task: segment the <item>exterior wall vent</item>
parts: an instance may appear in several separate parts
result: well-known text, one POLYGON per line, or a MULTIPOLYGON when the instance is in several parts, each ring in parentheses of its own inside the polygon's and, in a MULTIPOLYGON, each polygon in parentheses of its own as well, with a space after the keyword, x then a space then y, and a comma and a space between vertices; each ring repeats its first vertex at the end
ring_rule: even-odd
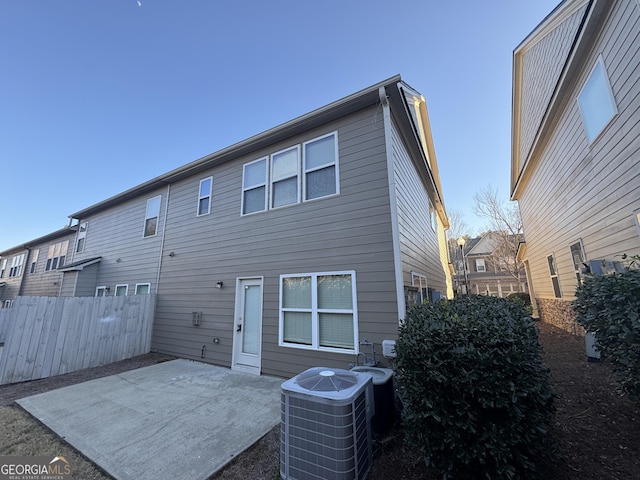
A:
POLYGON ((192 312, 192 325, 194 326, 198 326, 201 324, 202 316, 202 312, 192 312))
POLYGON ((280 476, 286 480, 364 480, 372 466, 371 421, 374 411, 372 375, 368 373, 319 367, 308 370, 282 384, 280 476))

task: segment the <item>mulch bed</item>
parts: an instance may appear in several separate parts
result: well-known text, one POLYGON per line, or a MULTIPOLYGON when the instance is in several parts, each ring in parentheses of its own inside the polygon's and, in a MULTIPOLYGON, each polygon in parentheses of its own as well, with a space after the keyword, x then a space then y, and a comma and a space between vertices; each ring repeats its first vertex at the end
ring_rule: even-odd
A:
MULTIPOLYGON (((551 371, 553 388, 557 396, 555 404, 557 409, 556 419, 552 434, 556 437, 562 452, 562 460, 554 468, 549 480, 621 480, 640 479, 640 405, 617 392, 615 379, 607 362, 587 362, 583 338, 575 336, 546 323, 538 323, 541 343, 544 349, 544 361, 551 371)), ((374 465, 368 480, 436 480, 425 469, 418 455, 404 444, 400 428, 396 426, 386 438, 376 440, 374 465)), ((68 385, 149 365, 168 360, 173 357, 156 354, 149 354, 109 365, 51 378, 4 386, 0 386, 0 406, 12 405, 16 399, 68 385)), ((224 469, 213 476, 212 480, 274 479, 278 478, 279 445, 278 426, 266 436, 224 469)))

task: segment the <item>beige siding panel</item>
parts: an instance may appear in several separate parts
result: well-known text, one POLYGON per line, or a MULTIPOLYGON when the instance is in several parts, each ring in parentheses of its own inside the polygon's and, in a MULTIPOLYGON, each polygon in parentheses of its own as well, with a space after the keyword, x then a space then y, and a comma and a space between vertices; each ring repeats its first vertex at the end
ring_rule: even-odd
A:
MULTIPOLYGON (((78 285, 77 296, 94 296, 96 286, 105 286, 110 287, 109 295, 114 295, 116 284, 129 284, 129 295, 133 295, 136 283, 151 283, 151 291, 155 292, 164 224, 164 219, 167 202, 167 189, 163 188, 79 221, 89 222, 85 243, 85 247, 83 253, 73 253, 73 257, 66 262, 69 263, 100 256, 102 260, 94 267, 97 270, 94 285, 85 283, 78 285), (143 238, 147 199, 158 195, 162 196, 156 236, 143 238)), ((90 275, 84 275, 85 281, 90 281, 90 275)))
POLYGON ((522 106, 520 132, 520 157, 522 166, 531 148, 537 132, 559 78, 587 6, 585 5, 533 46, 523 56, 522 75, 522 106))
POLYGON ((564 298, 573 299, 576 283, 569 248, 570 244, 582 239, 587 259, 615 259, 619 254, 640 254, 640 239, 632 212, 640 207, 640 58, 640 10, 633 1, 623 1, 616 4, 600 37, 577 83, 572 100, 561 114, 559 126, 541 153, 543 157, 519 202, 523 218, 531 270, 532 282, 537 295, 544 298, 553 298, 553 291, 545 257, 554 251, 564 298), (600 54, 603 58, 619 112, 594 142, 589 145, 584 132, 579 108, 575 99, 600 54))
MULTIPOLYGON (((416 168, 403 144, 397 128, 393 123, 393 148, 394 168, 398 214, 398 221, 403 277, 405 286, 412 286, 411 272, 415 272, 426 276, 428 287, 440 292, 443 296, 447 295, 447 278, 442 261, 437 231, 432 228, 430 216, 429 195, 424 185, 420 180, 416 168)), ((431 204, 436 205, 432 199, 431 204)))
POLYGON ((172 185, 161 271, 153 344, 153 348, 159 351, 227 366, 231 364, 236 278, 263 277, 263 301, 262 371, 267 374, 291 376, 311 366, 324 365, 344 368, 355 361, 354 355, 319 352, 278 346, 279 312, 279 277, 283 274, 354 270, 356 274, 360 339, 367 339, 380 344, 383 339, 397 337, 398 314, 395 295, 389 198, 383 123, 376 120, 376 108, 370 108, 356 113, 337 122, 274 145, 247 157, 242 157, 172 185), (340 194, 241 217, 242 168, 245 163, 334 131, 338 132, 339 150, 340 194), (196 208, 199 180, 213 175, 212 209, 209 215, 196 217, 196 208), (192 311, 203 311, 202 325, 195 327, 190 324, 192 311), (225 283, 222 289, 214 288, 218 281, 225 283))

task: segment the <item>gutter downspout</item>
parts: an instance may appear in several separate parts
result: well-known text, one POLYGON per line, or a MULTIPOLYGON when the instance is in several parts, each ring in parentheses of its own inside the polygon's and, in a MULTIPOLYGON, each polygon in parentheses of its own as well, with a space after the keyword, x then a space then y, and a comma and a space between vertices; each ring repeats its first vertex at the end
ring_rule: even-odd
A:
POLYGON ((382 85, 379 89, 380 102, 383 108, 383 114, 385 141, 385 148, 387 159, 387 171, 389 186, 389 198, 392 233, 392 237, 394 264, 394 268, 398 314, 400 323, 406 317, 406 308, 403 278, 399 228, 394 165, 391 115, 390 111, 390 107, 385 88, 382 85))
POLYGON ((167 186, 167 197, 165 209, 165 213, 163 222, 162 235, 160 247, 160 251, 158 263, 155 292, 157 296, 158 295, 160 276, 163 256, 165 239, 168 212, 170 201, 170 194, 171 186, 170 182, 167 186))

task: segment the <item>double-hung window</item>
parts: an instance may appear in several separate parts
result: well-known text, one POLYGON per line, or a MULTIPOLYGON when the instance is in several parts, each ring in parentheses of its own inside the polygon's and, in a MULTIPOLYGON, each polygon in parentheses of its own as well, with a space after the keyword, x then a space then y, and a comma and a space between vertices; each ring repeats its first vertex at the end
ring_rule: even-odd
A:
POLYGON ((357 337, 357 311, 355 271, 285 275, 280 276, 280 345, 301 348, 355 353, 357 337))
POLYGON ((299 189, 300 148, 296 146, 271 155, 271 193, 270 208, 274 208, 300 202, 299 189))
POLYGON ((199 189, 198 203, 198 207, 197 216, 205 215, 210 214, 213 177, 209 177, 204 179, 200 180, 199 189))
POLYGON ((309 200, 339 193, 338 190, 338 157, 337 134, 335 132, 310 141, 303 144, 304 168, 304 199, 309 200))
POLYGON ((555 297, 558 298, 562 298, 562 294, 561 292, 557 270, 555 259, 555 257, 552 253, 551 255, 547 256, 548 266, 553 288, 555 297))
POLYGON ((570 250, 575 272, 576 278, 579 286, 582 282, 582 277, 581 279, 582 270, 586 261, 586 257, 584 252, 584 248, 581 240, 577 240, 579 241, 569 246, 570 250))
POLYGON ((36 251, 32 251, 31 259, 30 274, 34 274, 36 272, 38 257, 39 259, 39 250, 34 250, 36 251))
POLYGON ((583 121, 584 127, 589 143, 593 141, 616 114, 617 110, 615 100, 604 65, 602 57, 599 57, 586 82, 578 96, 578 101, 583 121))
POLYGON ((243 186, 242 213, 247 214, 266 210, 267 206, 267 158, 263 158, 244 165, 243 172, 243 186))
POLYGON ((9 272, 9 277, 16 277, 22 275, 22 270, 25 254, 21 254, 12 258, 12 263, 9 272))
POLYGON ((415 272, 411 272, 412 280, 412 286, 418 288, 418 303, 423 304, 429 300, 427 282, 427 277, 424 275, 415 272))
POLYGON ((45 271, 49 271, 61 268, 64 264, 66 258, 68 247, 69 240, 63 242, 57 243, 49 246, 45 271))
POLYGON ((88 226, 88 222, 82 222, 79 226, 78 230, 76 246, 76 252, 79 253, 84 252, 85 242, 88 226))
POLYGON ((3 259, 2 260, 2 266, 0 270, 0 278, 4 278, 5 273, 8 261, 9 260, 5 258, 3 259))
POLYGON ((476 271, 479 272, 486 272, 486 268, 485 259, 477 259, 475 260, 476 266, 476 271))
POLYGON ((159 214, 160 214, 161 199, 161 195, 160 195, 147 199, 144 229, 143 237, 155 236, 157 232, 159 214))

